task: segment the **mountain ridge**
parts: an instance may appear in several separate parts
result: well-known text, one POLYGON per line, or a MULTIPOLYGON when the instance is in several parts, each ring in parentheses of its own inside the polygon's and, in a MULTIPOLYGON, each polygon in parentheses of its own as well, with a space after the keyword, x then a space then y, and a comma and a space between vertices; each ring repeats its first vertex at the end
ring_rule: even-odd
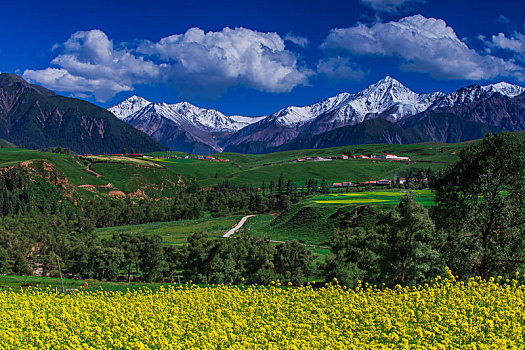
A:
MULTIPOLYGON (((497 96, 493 100, 503 97, 509 99, 506 103, 514 104, 513 100, 525 92, 525 88, 503 82, 483 86, 473 84, 448 94, 442 92, 422 93, 414 92, 390 76, 386 77, 356 93, 344 92, 308 106, 289 106, 263 117, 226 116, 218 111, 196 107, 187 102, 181 102, 173 105, 161 104, 165 110, 156 113, 145 113, 146 106, 135 109, 147 100, 134 96, 108 109, 120 118, 152 136, 174 150, 183 150, 194 153, 185 143, 192 142, 199 145, 200 150, 206 149, 212 153, 223 150, 256 149, 274 149, 305 135, 319 135, 343 127, 355 125, 377 118, 384 119, 405 128, 434 113, 442 115, 455 114, 467 120, 487 124, 491 130, 501 128, 491 120, 489 116, 498 114, 494 106, 485 105, 491 111, 478 112, 478 117, 469 116, 468 111, 474 108, 482 109, 482 102, 497 96), (171 120, 161 123, 162 118, 171 120), (245 148, 243 144, 251 145, 245 148)), ((501 129, 515 131, 516 126, 525 128, 525 122, 519 122, 520 118, 525 117, 519 108, 509 106, 506 110, 520 113, 512 122, 502 125, 501 129)), ((418 131, 419 138, 427 139, 447 131, 431 132, 424 137, 421 133, 424 128, 418 131)), ((475 123, 477 129, 487 129, 475 123)), ((444 127, 444 123, 429 123, 437 125, 444 127)), ((455 125, 462 124, 454 119, 455 125)))

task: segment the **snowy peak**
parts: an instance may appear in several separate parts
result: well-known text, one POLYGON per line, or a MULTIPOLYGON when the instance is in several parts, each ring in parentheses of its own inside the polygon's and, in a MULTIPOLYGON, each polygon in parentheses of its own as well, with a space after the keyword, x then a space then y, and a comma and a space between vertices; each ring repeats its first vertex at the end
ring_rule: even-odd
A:
POLYGON ((441 107, 450 107, 467 104, 476 101, 488 98, 496 92, 508 97, 512 98, 517 96, 524 92, 525 92, 525 88, 517 85, 513 85, 505 82, 499 82, 501 83, 491 84, 483 86, 477 85, 471 85, 463 88, 444 96, 435 103, 431 108, 433 109, 441 107))
POLYGON ((501 83, 492 84, 484 86, 481 88, 485 91, 495 93, 493 92, 497 92, 508 97, 512 98, 517 96, 525 92, 525 88, 524 88, 520 86, 511 84, 504 82, 499 82, 501 83))
POLYGON ((147 106, 150 102, 143 98, 138 96, 134 95, 118 104, 107 109, 120 119, 124 119, 134 113, 147 106))
POLYGON ((144 103, 145 99, 137 100, 132 97, 120 104, 109 109, 113 113, 118 116, 124 116, 125 121, 131 123, 139 120, 144 121, 148 119, 154 119, 165 118, 181 126, 194 127, 211 132, 234 132, 250 124, 260 120, 261 117, 226 116, 216 110, 197 107, 187 102, 182 102, 174 104, 158 103, 144 103), (145 105, 141 108, 137 108, 141 105, 145 105), (120 106, 120 109, 114 107, 120 106))
POLYGON ((316 118, 323 113, 327 113, 345 102, 354 95, 345 92, 311 105, 302 107, 294 106, 287 107, 276 112, 269 116, 267 120, 274 120, 277 124, 285 126, 295 126, 304 124, 316 118))
POLYGON ((434 100, 443 94, 439 92, 431 94, 419 94, 412 91, 395 79, 388 76, 358 93, 350 104, 355 110, 357 114, 363 116, 362 122, 367 114, 381 114, 390 110, 390 115, 388 119, 395 121, 407 116, 423 111, 434 102, 434 100))

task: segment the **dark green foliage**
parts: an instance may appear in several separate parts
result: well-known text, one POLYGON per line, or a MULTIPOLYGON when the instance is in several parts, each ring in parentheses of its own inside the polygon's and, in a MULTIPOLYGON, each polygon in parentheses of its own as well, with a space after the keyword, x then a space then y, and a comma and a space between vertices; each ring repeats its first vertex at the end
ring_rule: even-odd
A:
POLYGON ((402 197, 398 206, 381 214, 378 222, 377 231, 384 241, 384 245, 381 253, 383 276, 385 282, 391 284, 418 284, 428 280, 429 276, 437 275, 444 266, 437 265, 440 255, 436 248, 439 244, 438 237, 434 231, 434 225, 428 214, 428 210, 414 200, 413 195, 409 194, 402 197))
POLYGON ((435 192, 435 201, 437 205, 434 209, 432 215, 437 226, 448 233, 448 240, 443 250, 448 256, 450 267, 465 276, 477 274, 484 277, 500 274, 511 275, 516 268, 524 263, 525 233, 525 145, 512 134, 505 132, 497 135, 488 134, 482 142, 473 144, 460 153, 458 162, 437 173, 430 186, 435 192))
POLYGON ((440 244, 439 237, 434 231, 434 226, 426 209, 415 201, 413 196, 409 194, 401 198, 399 205, 394 208, 382 211, 372 217, 374 223, 370 223, 367 210, 362 210, 357 218, 351 223, 350 228, 335 231, 331 243, 332 252, 328 257, 325 267, 325 271, 328 278, 336 278, 345 285, 354 286, 360 281, 376 284, 384 283, 390 286, 397 284, 417 284, 428 280, 444 268, 440 263, 440 254, 437 248, 440 244))
POLYGON ((313 273, 313 264, 312 266, 313 259, 312 253, 308 248, 296 241, 291 241, 289 242, 281 243, 276 247, 275 254, 274 263, 276 274, 282 281, 289 281, 294 285, 302 284, 304 280, 308 281, 309 276, 313 273))
POLYGON ((325 269, 327 280, 331 280, 335 277, 343 285, 352 286, 356 286, 359 281, 365 281, 371 283, 381 283, 382 276, 380 266, 381 252, 383 248, 384 241, 375 230, 361 227, 356 227, 348 229, 335 231, 330 245, 332 253, 327 258, 325 269))

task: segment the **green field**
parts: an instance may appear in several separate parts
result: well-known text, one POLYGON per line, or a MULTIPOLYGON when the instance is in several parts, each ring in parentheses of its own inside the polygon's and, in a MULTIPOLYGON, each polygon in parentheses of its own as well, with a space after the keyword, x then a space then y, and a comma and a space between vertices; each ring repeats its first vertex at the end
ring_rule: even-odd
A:
MULTIPOLYGON (((63 280, 66 293, 74 292, 73 289, 82 290, 96 290, 101 288, 108 291, 116 291, 137 290, 143 288, 155 289, 161 286, 165 286, 168 284, 135 282, 109 282, 86 279, 79 279, 81 280, 64 278, 63 280), (82 287, 85 282, 87 282, 89 287, 86 288, 82 287)), ((0 276, 0 289, 11 289, 16 290, 22 288, 40 288, 44 289, 49 288, 53 290, 56 288, 60 293, 62 289, 60 278, 33 276, 0 276)))
MULTIPOLYGON (((135 192, 140 189, 155 197, 172 194, 167 189, 173 190, 174 184, 187 183, 189 179, 193 179, 203 186, 212 186, 224 181, 228 181, 235 185, 245 185, 260 186, 263 178, 268 185, 272 180, 276 182, 282 172, 285 179, 302 186, 309 177, 320 181, 324 176, 328 183, 346 181, 354 182, 406 176, 411 169, 440 169, 456 159, 456 154, 465 144, 424 143, 409 145, 368 145, 350 146, 313 150, 304 150, 280 152, 262 155, 250 155, 230 153, 215 154, 214 158, 229 159, 229 162, 217 162, 193 159, 140 159, 118 156, 91 156, 84 159, 78 157, 18 148, 0 148, 0 167, 10 166, 22 162, 42 160, 53 165, 62 172, 70 184, 77 187, 78 192, 93 198, 93 194, 120 191, 126 194, 135 192), (318 162, 309 161, 298 163, 290 163, 293 159, 311 156, 336 156, 348 152, 355 154, 369 154, 394 153, 401 156, 408 156, 414 161, 409 164, 402 162, 391 162, 384 160, 369 160, 355 159, 318 162)), ((156 153, 157 156, 166 156, 166 153, 156 153)))
POLYGON ((314 196, 312 199, 313 202, 318 204, 343 205, 347 204, 364 205, 397 205, 401 196, 403 196, 410 192, 414 194, 416 201, 424 206, 429 207, 433 205, 433 193, 429 190, 415 190, 411 191, 405 190, 399 190, 383 191, 369 191, 350 193, 337 193, 320 196, 314 196))
MULTIPOLYGON (((229 181, 236 185, 249 185, 260 186, 263 179, 268 183, 272 180, 277 181, 281 173, 284 177, 299 185, 303 185, 308 178, 321 180, 324 176, 328 182, 377 180, 383 178, 389 179, 404 176, 412 169, 430 169, 437 170, 443 168, 449 163, 456 160, 456 154, 467 144, 445 144, 433 142, 429 143, 402 145, 370 145, 348 146, 314 150, 302 150, 281 152, 259 155, 251 155, 231 153, 220 153, 212 156, 219 159, 229 159, 229 162, 222 163, 193 159, 154 159, 168 169, 189 178, 195 178, 202 186, 211 186, 223 181, 229 181), (402 162, 391 162, 384 160, 365 160, 361 159, 335 160, 328 162, 318 162, 308 161, 292 164, 290 160, 303 157, 319 156, 323 157, 340 155, 348 152, 355 154, 370 154, 393 153, 400 156, 409 156, 413 162, 409 164, 402 162)), ((156 153, 151 155, 165 156, 165 153, 156 153)))
POLYGON ((228 231, 240 221, 242 215, 214 218, 206 218, 194 220, 184 220, 169 222, 157 222, 138 225, 122 226, 95 229, 100 238, 108 238, 115 234, 120 233, 141 234, 152 235, 157 234, 163 236, 163 245, 181 245, 186 243, 188 236, 194 233, 205 233, 213 236, 220 237, 228 231))

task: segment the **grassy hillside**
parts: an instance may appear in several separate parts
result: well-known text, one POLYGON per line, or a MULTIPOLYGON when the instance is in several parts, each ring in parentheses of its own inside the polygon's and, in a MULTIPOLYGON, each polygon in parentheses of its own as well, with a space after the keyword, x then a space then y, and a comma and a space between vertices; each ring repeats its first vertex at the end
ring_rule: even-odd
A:
MULTIPOLYGON (((251 155, 231 153, 220 153, 212 156, 219 159, 229 159, 229 162, 215 162, 193 159, 155 159, 168 169, 189 178, 195 178, 202 186, 210 186, 226 180, 236 185, 249 185, 260 186, 264 179, 268 185, 271 180, 277 181, 282 172, 285 179, 289 179, 298 184, 303 184, 309 178, 321 179, 325 177, 328 182, 353 181, 351 182, 405 176, 411 169, 415 170, 420 168, 437 170, 456 160, 456 154, 467 144, 445 144, 432 142, 419 144, 401 145, 367 145, 349 146, 311 150, 303 150, 279 152, 261 155, 251 155), (359 155, 393 153, 399 156, 407 156, 413 161, 409 164, 402 162, 391 162, 383 160, 365 160, 361 159, 335 160, 328 162, 317 162, 309 161, 294 163, 289 161, 297 158, 318 156, 322 157, 337 156, 344 153, 359 155)), ((157 153, 154 155, 165 156, 165 153, 157 153)))
MULTIPOLYGON (((262 155, 249 155, 230 153, 221 153, 213 156, 220 159, 229 159, 228 163, 194 159, 137 159, 126 157, 105 156, 93 157, 80 157, 16 148, 0 148, 0 167, 7 167, 23 162, 26 166, 38 160, 43 161, 56 171, 63 174, 71 188, 78 193, 89 198, 102 194, 121 196, 130 194, 136 197, 144 196, 158 198, 172 195, 181 186, 186 186, 192 178, 202 186, 212 186, 224 181, 229 181, 235 185, 260 186, 263 180, 268 185, 272 180, 276 182, 282 172, 285 179, 302 186, 308 178, 320 180, 325 177, 328 183, 344 181, 362 181, 406 176, 410 170, 427 169, 439 170, 456 159, 456 155, 466 144, 423 143, 407 145, 368 145, 350 146, 313 150, 288 151, 262 155), (309 161, 294 163, 289 161, 297 158, 318 156, 323 157, 340 155, 344 153, 358 155, 393 153, 400 156, 409 156, 412 162, 391 162, 384 160, 366 160, 362 159, 334 160, 327 162, 317 162, 309 161)), ((156 153, 158 157, 167 153, 156 153)))

